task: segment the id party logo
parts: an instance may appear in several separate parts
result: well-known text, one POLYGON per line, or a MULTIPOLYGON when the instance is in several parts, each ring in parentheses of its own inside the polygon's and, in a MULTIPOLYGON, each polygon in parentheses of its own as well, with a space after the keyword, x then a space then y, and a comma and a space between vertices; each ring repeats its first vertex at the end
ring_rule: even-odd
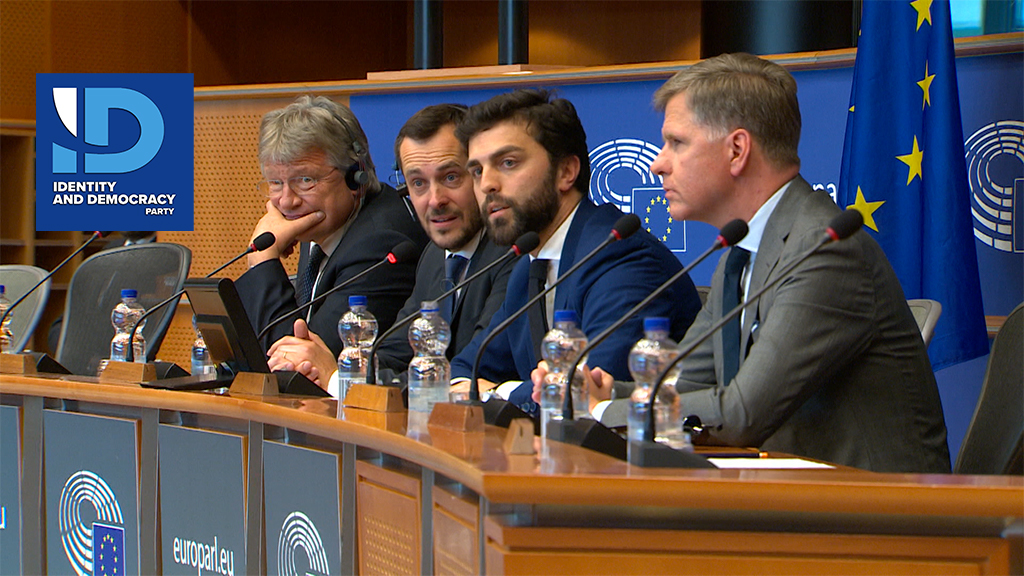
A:
POLYGON ((189 74, 36 74, 37 137, 36 142, 36 227, 37 231, 124 230, 193 231, 193 76, 189 74))

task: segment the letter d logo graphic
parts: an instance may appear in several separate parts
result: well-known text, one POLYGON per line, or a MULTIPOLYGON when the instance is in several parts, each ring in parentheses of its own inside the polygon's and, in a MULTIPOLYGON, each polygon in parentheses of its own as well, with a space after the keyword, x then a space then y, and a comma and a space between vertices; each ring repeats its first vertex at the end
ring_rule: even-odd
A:
POLYGON ((192 74, 128 74, 36 73, 36 231, 72 231, 86 229, 193 231, 194 193, 194 91, 192 74))
MULTIPOLYGON (((109 146, 109 114, 112 109, 125 110, 139 122, 140 134, 138 141, 127 150, 111 153, 85 153, 84 173, 90 174, 121 174, 134 171, 146 165, 156 156, 163 142, 164 132, 164 121, 159 109, 148 97, 137 91, 127 88, 84 88, 84 99, 85 143, 94 146, 109 146)), ((53 92, 54 105, 63 124, 72 135, 77 137, 77 88, 54 87, 53 92)), ((53 174, 74 174, 78 172, 77 152, 53 143, 53 174)))

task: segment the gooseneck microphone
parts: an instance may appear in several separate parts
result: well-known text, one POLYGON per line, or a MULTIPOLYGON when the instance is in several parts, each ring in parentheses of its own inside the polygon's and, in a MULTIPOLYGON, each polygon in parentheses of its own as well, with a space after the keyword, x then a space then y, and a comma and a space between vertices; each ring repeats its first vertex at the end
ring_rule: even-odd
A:
POLYGON ((332 294, 351 285, 379 267, 389 264, 394 264, 408 261, 417 258, 420 252, 415 243, 406 239, 394 247, 385 258, 345 281, 295 309, 272 320, 257 336, 258 342, 271 329, 287 319, 322 301, 332 294))
MULTIPOLYGON (((497 266, 512 258, 531 252, 539 245, 539 234, 531 231, 520 236, 505 254, 466 278, 456 286, 438 296, 435 300, 440 302, 454 294, 470 283, 497 266)), ((371 349, 367 368, 366 381, 369 385, 376 384, 375 364, 374 359, 381 343, 387 339, 390 335, 419 317, 421 312, 417 311, 396 322, 386 331, 376 339, 371 349)))
POLYGON ((97 239, 106 237, 112 233, 111 231, 95 231, 86 242, 85 242, 69 256, 62 261, 52 270, 47 274, 11 305, 0 318, 0 324, 10 315, 14 308, 27 298, 27 297, 71 260, 97 239))
MULTIPOLYGON (((274 234, 268 231, 263 233, 256 237, 244 251, 232 258, 222 265, 206 275, 205 278, 209 278, 241 258, 251 253, 265 250, 273 245, 276 241, 274 234)), ((126 352, 126 362, 134 362, 134 337, 138 326, 142 325, 143 321, 155 311, 161 308, 180 297, 186 290, 180 290, 163 301, 148 309, 139 319, 136 323, 136 327, 129 336, 129 340, 126 352)))
MULTIPOLYGON (((582 350, 578 358, 586 358, 590 351, 604 341, 615 331, 686 274, 703 261, 712 253, 724 247, 731 247, 744 238, 748 231, 747 223, 740 219, 734 219, 721 228, 720 232, 713 244, 688 265, 679 271, 597 336, 589 341, 587 346, 582 350)), ((563 408, 563 420, 573 420, 573 414, 572 395, 568 393, 564 395, 563 408)), ((566 383, 572 382, 577 370, 578 363, 574 363, 568 371, 566 383)))
MULTIPOLYGON (((626 214, 617 220, 607 238, 572 266, 547 287, 502 322, 484 338, 479 347, 472 367, 469 398, 469 403, 480 404, 480 396, 478 380, 479 369, 483 354, 489 344, 514 321, 527 312, 530 308, 558 286, 562 282, 607 246, 613 242, 627 238, 640 229, 640 218, 634 214, 626 214)), ((506 427, 513 416, 500 416, 503 412, 508 414, 511 405, 504 401, 500 401, 492 397, 485 405, 484 415, 486 423, 506 427)))
POLYGON ((771 280, 723 316, 684 350, 658 375, 653 384, 647 410, 647 418, 644 434, 645 443, 653 442, 655 435, 655 424, 654 403, 662 382, 678 363, 689 355, 698 347, 751 304, 757 301, 766 291, 785 278, 799 265, 825 245, 851 236, 863 226, 863 218, 860 212, 852 208, 846 210, 834 217, 818 243, 788 265, 771 280))

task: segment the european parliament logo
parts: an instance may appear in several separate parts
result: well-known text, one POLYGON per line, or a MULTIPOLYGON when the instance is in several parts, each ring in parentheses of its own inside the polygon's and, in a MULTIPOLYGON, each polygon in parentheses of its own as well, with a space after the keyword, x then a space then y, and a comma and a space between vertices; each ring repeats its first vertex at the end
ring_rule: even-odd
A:
POLYGON ((315 525, 308 516, 298 510, 288 515, 284 521, 279 535, 278 550, 278 574, 285 576, 296 576, 300 574, 315 575, 329 575, 329 570, 327 556, 323 541, 315 525))
POLYGON ((123 518, 120 506, 112 490, 102 477, 88 470, 80 470, 69 477, 62 490, 58 510, 61 539, 66 556, 78 576, 106 574, 124 574, 125 567, 123 518))
POLYGON ((191 74, 36 74, 37 145, 36 166, 36 229, 40 231, 70 231, 87 229, 193 231, 193 78, 191 74))
POLYGON ((1000 251, 1014 253, 1024 253, 1024 122, 1010 120, 991 123, 979 129, 966 140, 965 149, 968 179, 972 195, 971 204, 975 237, 986 244, 1000 251))
POLYGON ((590 198, 597 203, 611 203, 626 213, 633 213, 640 217, 643 227, 660 240, 673 252, 686 252, 685 222, 673 220, 668 210, 669 206, 664 196, 661 177, 651 172, 651 166, 660 151, 659 147, 644 140, 625 138, 611 140, 598 146, 589 153, 591 167, 590 198))

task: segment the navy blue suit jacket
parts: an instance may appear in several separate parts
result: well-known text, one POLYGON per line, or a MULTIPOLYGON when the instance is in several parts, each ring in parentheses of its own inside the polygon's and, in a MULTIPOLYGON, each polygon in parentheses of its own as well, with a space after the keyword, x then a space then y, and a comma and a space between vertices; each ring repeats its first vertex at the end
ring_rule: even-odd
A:
MULTIPOLYGON (((680 262, 663 243, 643 229, 628 238, 610 244, 555 289, 555 309, 573 309, 581 320, 581 329, 590 337, 594 337, 681 269, 680 262)), ((630 379, 627 364, 629 349, 643 336, 642 317, 663 316, 670 318, 672 338, 681 339, 701 308, 701 302, 692 281, 684 276, 590 353, 589 365, 602 367, 618 379, 630 379)), ((535 357, 527 316, 525 313, 493 340, 483 354, 479 377, 495 382, 521 379, 525 382, 510 396, 510 401, 530 412, 536 412, 537 406, 531 399, 530 373, 540 360, 535 357)), ((585 198, 580 204, 568 231, 561 255, 559 270, 561 274, 606 239, 622 213, 612 205, 596 205, 585 198)), ((452 361, 452 377, 470 377, 473 363, 482 340, 493 329, 526 303, 528 290, 529 258, 523 258, 518 262, 509 279, 505 300, 485 332, 477 335, 452 361)))

